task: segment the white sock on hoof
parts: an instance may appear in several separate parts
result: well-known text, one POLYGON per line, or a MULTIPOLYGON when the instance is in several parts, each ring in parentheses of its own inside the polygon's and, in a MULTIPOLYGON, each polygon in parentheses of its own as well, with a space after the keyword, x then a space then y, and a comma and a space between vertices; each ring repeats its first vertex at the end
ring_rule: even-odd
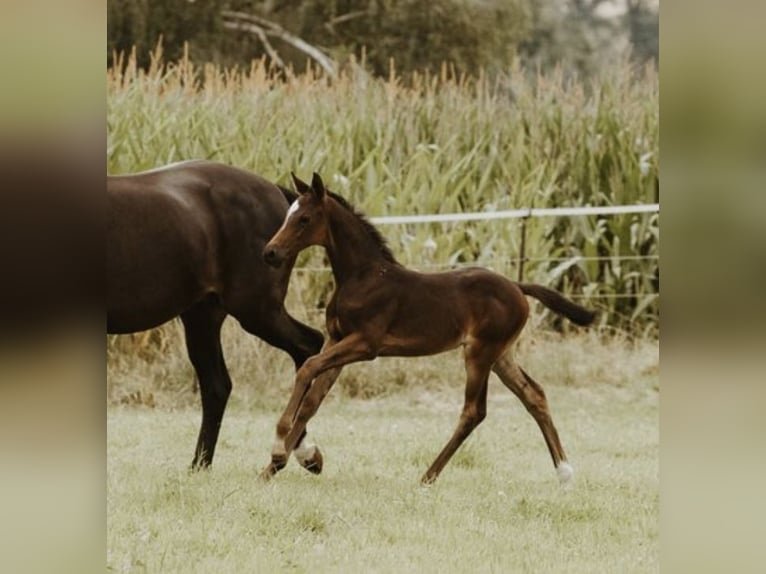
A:
POLYGON ((308 443, 307 437, 306 439, 305 437, 301 444, 294 450, 294 454, 299 464, 304 465, 305 462, 313 458, 316 452, 316 445, 308 443))
POLYGON ((571 481, 574 475, 574 471, 572 466, 566 461, 561 461, 557 467, 557 472, 559 479, 562 484, 565 484, 571 481))
POLYGON ((272 447, 272 453, 280 453, 284 454, 285 452, 284 440, 279 438, 280 437, 276 437, 274 443, 272 447))

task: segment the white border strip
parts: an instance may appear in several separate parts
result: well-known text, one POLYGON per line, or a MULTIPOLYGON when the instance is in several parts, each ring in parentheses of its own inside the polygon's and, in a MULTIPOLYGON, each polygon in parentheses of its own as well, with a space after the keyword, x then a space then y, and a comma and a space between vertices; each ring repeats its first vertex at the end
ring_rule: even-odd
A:
POLYGON ((559 216, 590 215, 625 214, 636 213, 650 213, 659 212, 659 203, 619 206, 557 208, 530 208, 489 212, 482 212, 397 216, 370 217, 369 220, 373 223, 382 225, 389 224, 426 223, 471 221, 505 219, 516 219, 530 217, 559 216))

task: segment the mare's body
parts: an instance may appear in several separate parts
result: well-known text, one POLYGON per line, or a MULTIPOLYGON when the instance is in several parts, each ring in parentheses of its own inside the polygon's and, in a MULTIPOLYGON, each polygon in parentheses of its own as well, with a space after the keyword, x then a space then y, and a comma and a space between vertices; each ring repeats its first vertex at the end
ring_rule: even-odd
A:
POLYGON ((209 161, 190 161, 136 174, 107 177, 108 218, 107 239, 107 331, 113 335, 151 329, 179 315, 184 325, 188 353, 199 382, 204 415, 192 466, 203 467, 211 464, 221 422, 231 387, 220 341, 220 328, 227 315, 233 315, 245 330, 288 352, 298 367, 321 348, 322 335, 290 317, 283 305, 294 257, 284 268, 276 269, 263 263, 261 251, 281 223, 293 194, 250 172, 209 161))
POLYGON ((582 326, 592 322, 594 313, 568 300, 555 291, 539 285, 516 283, 487 269, 475 268, 432 274, 417 273, 398 264, 377 230, 340 197, 325 191, 321 178, 316 173, 310 186, 294 178, 301 196, 289 209, 285 222, 264 250, 264 259, 278 267, 308 245, 321 245, 327 250, 337 287, 325 313, 329 340, 321 353, 307 360, 297 373, 293 393, 278 426, 271 464, 261 474, 267 479, 283 467, 293 449, 302 467, 321 471, 322 457, 314 447, 298 446, 308 421, 315 413, 344 365, 381 356, 410 356, 429 355, 463 346, 467 379, 463 411, 454 434, 422 478, 426 484, 434 481, 462 442, 485 417, 489 372, 494 371, 508 388, 518 396, 540 427, 561 480, 568 480, 572 474, 551 417, 542 387, 515 364, 510 349, 528 319, 529 308, 525 295, 533 296, 550 308, 582 326))

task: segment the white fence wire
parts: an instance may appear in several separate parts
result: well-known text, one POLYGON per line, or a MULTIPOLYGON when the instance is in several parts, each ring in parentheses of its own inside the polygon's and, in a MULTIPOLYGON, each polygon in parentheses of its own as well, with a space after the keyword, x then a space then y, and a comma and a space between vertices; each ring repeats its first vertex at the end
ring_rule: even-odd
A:
POLYGON ((654 213, 659 212, 659 203, 651 204, 626 205, 622 206, 591 206, 556 208, 525 208, 521 209, 463 213, 433 214, 370 217, 369 219, 372 223, 381 225, 398 224, 472 221, 502 219, 521 219, 535 217, 566 216, 626 214, 643 213, 654 213))
MULTIPOLYGON (((595 206, 548 208, 526 208, 510 210, 479 212, 367 217, 371 222, 378 225, 464 222, 510 219, 525 219, 542 217, 637 214, 646 213, 659 213, 659 203, 613 206, 595 206)), ((468 263, 430 263, 417 265, 413 267, 420 270, 440 270, 479 264, 498 269, 509 268, 522 262, 530 263, 576 261, 618 260, 625 261, 659 260, 659 255, 627 255, 557 257, 527 257, 522 253, 517 257, 508 257, 486 261, 479 261, 468 263)), ((573 299, 610 299, 633 298, 635 294, 604 293, 588 295, 567 295, 573 299)), ((324 266, 295 267, 294 272, 301 273, 331 272, 331 268, 324 266)))

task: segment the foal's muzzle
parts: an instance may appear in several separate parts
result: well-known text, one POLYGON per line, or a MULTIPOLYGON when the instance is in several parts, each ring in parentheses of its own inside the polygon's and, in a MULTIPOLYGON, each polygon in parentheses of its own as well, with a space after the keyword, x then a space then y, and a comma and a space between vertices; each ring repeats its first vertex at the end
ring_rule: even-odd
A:
POLYGON ((285 258, 283 254, 278 250, 274 247, 267 245, 264 249, 263 254, 263 258, 266 263, 273 267, 280 267, 283 262, 285 258))

